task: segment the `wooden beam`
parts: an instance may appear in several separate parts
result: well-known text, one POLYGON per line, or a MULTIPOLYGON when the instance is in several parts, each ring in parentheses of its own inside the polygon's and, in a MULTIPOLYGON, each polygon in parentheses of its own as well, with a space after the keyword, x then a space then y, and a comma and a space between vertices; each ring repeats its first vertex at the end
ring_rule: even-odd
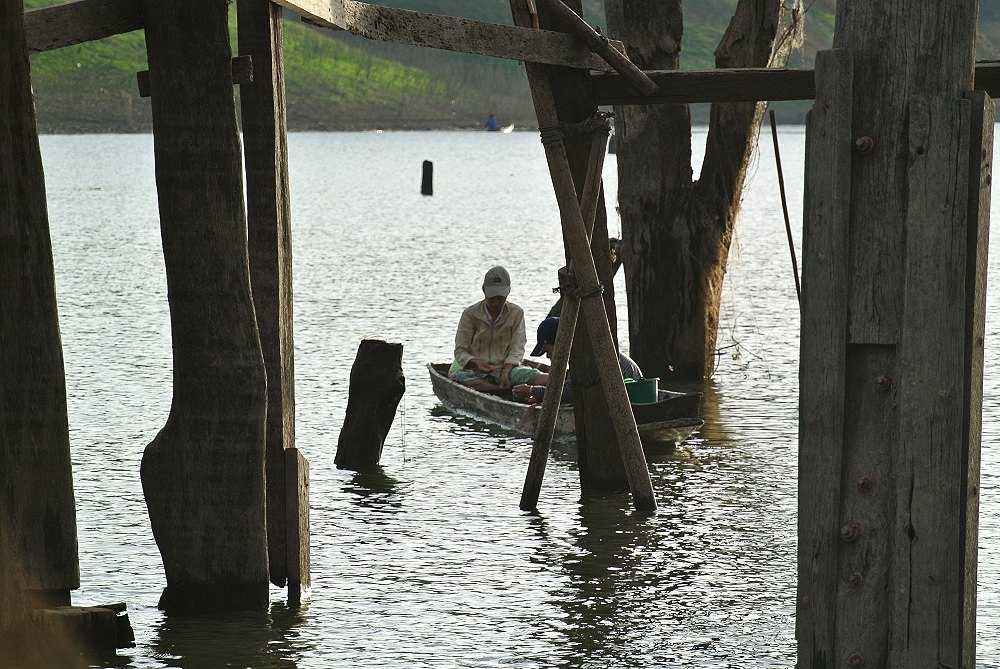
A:
MULTIPOLYGON (((354 34, 374 40, 448 50, 525 61, 601 71, 614 71, 604 60, 589 50, 575 37, 565 33, 527 28, 379 6, 351 0, 343 0, 344 19, 338 21, 304 13, 297 6, 307 4, 301 0, 280 0, 280 4, 304 15, 310 22, 329 28, 346 30, 354 34)), ((612 41, 611 46, 623 52, 625 47, 618 41, 612 41)))
POLYGON ((344 0, 274 0, 272 1, 301 16, 305 20, 335 30, 342 30, 346 28, 344 0))
POLYGON ((702 71, 646 71, 647 76, 659 87, 656 92, 647 96, 639 94, 630 83, 618 74, 595 74, 591 76, 594 94, 599 105, 668 104, 680 104, 704 102, 727 102, 773 100, 809 100, 815 97, 814 70, 806 70, 767 68, 736 68, 702 71))
POLYGON ((28 11, 23 15, 29 53, 43 52, 137 30, 143 27, 140 8, 138 0, 76 0, 62 4, 28 11))

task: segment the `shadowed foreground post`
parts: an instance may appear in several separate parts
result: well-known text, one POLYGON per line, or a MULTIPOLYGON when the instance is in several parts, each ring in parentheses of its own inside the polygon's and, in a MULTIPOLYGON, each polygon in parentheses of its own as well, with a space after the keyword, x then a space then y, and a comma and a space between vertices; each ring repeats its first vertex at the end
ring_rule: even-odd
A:
POLYGON ((335 464, 340 469, 360 470, 378 465, 384 443, 392 424, 397 406, 405 390, 405 380, 401 365, 403 346, 399 343, 390 343, 379 340, 367 339, 361 342, 351 371, 349 397, 344 424, 339 438, 335 464))
POLYGON ((71 468, 65 382, 42 163, 35 120, 20 0, 0 0, 0 135, 0 595, 0 662, 13 649, 12 628, 25 622, 26 608, 35 605, 70 604, 70 591, 79 587, 75 507, 71 468))
POLYGON ((264 506, 265 374, 250 288, 246 225, 243 204, 241 154, 233 92, 226 2, 192 3, 177 0, 143 1, 154 126, 155 167, 171 322, 174 382, 171 410, 165 426, 143 453, 141 476, 153 533, 162 556, 167 582, 159 607, 169 611, 244 609, 265 609, 269 600, 264 506))

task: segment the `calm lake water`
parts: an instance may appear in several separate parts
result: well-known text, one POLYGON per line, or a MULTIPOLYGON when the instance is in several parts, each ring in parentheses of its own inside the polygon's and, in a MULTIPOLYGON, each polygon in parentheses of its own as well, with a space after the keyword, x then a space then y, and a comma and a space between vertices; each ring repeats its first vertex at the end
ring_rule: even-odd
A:
MULTIPOLYGON (((660 513, 652 518, 635 517, 624 495, 581 500, 573 446, 555 447, 535 516, 517 509, 531 442, 448 412, 433 397, 424 364, 450 359, 460 309, 479 299, 483 272, 503 263, 514 277, 511 297, 534 323, 547 312, 563 255, 556 204, 536 132, 303 133, 290 135, 295 301, 296 440, 311 466, 312 594, 300 609, 288 609, 278 588, 269 614, 169 619, 155 608, 165 578, 149 525, 139 479, 140 455, 166 420, 171 398, 171 355, 165 280, 159 237, 151 136, 47 136, 42 138, 67 377, 82 579, 75 604, 127 602, 138 645, 121 656, 123 666, 203 668, 456 667, 792 667, 795 659, 796 497, 798 314, 769 135, 752 167, 726 282, 717 372, 705 389, 704 430, 677 453, 649 461, 660 513), (333 460, 347 402, 349 372, 360 341, 367 336, 403 343, 407 388, 376 475, 335 470, 333 460), (435 162, 435 196, 419 196, 421 161, 435 162)), ((1000 429, 997 282, 992 281, 987 322, 978 616, 978 667, 1000 667, 1000 429)), ((800 246, 803 128, 782 128, 781 149, 796 245, 800 246)), ((628 348, 623 276, 616 283, 623 351, 628 348)), ((614 155, 608 157, 605 176, 612 213, 617 180, 614 155)), ((994 248, 990 277, 999 275, 994 248)))

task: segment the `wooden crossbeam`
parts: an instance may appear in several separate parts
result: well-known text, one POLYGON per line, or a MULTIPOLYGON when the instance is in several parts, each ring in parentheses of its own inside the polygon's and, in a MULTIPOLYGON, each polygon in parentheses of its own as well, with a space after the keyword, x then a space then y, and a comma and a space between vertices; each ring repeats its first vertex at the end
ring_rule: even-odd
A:
POLYGON ((346 29, 345 10, 345 0, 273 0, 274 4, 279 4, 311 22, 331 29, 340 30, 346 29))
MULTIPOLYGON (((532 62, 603 71, 612 71, 611 65, 593 53, 577 38, 569 34, 412 11, 380 6, 352 0, 342 0, 343 19, 316 18, 314 6, 312 13, 306 13, 303 7, 324 4, 315 0, 277 0, 281 4, 301 14, 311 22, 328 28, 347 30, 353 34, 375 40, 532 62)), ((611 46, 623 52, 622 42, 612 41, 611 46)))
MULTIPOLYGON (((331 29, 343 29, 371 39, 540 63, 590 69, 600 72, 591 76, 597 103, 603 105, 655 104, 679 104, 705 102, 807 100, 815 97, 814 73, 811 69, 746 68, 699 71, 650 71, 646 73, 659 90, 650 96, 642 96, 619 74, 613 73, 609 65, 590 51, 576 38, 568 34, 395 9, 351 0, 274 0, 279 4, 315 23, 331 29)), ((24 21, 29 52, 38 53, 142 29, 142 16, 139 0, 74 0, 66 3, 25 12, 24 21)), ((1000 61, 983 61, 975 65, 975 89, 985 91, 992 98, 1000 98, 1000 61)), ((622 43, 611 41, 612 46, 622 51, 622 43)))
POLYGON ((138 0, 76 0, 62 4, 28 11, 23 15, 29 53, 43 52, 137 30, 143 28, 141 8, 138 0))
POLYGON ((801 70, 766 68, 736 68, 704 71, 651 71, 645 72, 657 86, 658 90, 650 95, 641 95, 619 74, 596 74, 591 77, 595 97, 599 105, 674 104, 709 102, 765 101, 786 100, 807 100, 815 97, 814 70, 801 70))

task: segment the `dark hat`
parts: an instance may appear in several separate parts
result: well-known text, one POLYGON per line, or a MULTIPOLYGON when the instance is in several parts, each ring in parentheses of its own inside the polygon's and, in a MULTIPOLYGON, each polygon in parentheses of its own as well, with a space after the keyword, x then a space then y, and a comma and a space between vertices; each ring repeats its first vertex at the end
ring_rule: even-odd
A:
POLYGON ((546 344, 555 342, 559 323, 559 317, 548 317, 541 322, 537 329, 537 341, 536 345, 530 354, 533 358, 543 354, 546 344))

